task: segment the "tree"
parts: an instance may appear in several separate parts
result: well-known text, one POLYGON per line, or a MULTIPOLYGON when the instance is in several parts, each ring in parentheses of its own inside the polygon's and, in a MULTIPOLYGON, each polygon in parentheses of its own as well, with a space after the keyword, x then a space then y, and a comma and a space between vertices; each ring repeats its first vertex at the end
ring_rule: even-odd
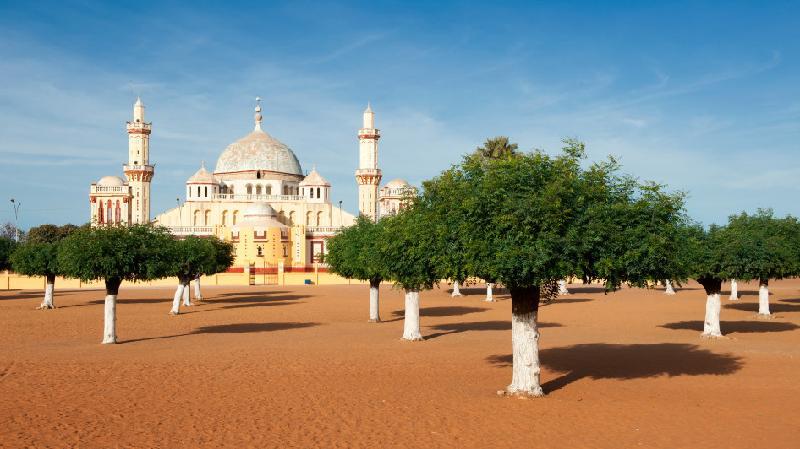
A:
POLYGON ((486 160, 501 159, 506 159, 518 155, 518 145, 515 143, 510 143, 509 137, 503 136, 496 137, 487 139, 482 146, 476 148, 474 154, 486 160))
MULTIPOLYGON (((588 279, 606 278, 606 289, 614 289, 622 284, 643 285, 660 274, 654 262, 663 256, 663 250, 648 252, 646 243, 656 241, 655 233, 675 234, 669 228, 676 226, 683 212, 682 195, 666 194, 660 186, 638 183, 630 177, 619 176, 616 172, 618 165, 612 160, 582 170, 581 161, 585 156, 583 143, 568 139, 561 154, 553 158, 540 151, 504 159, 486 160, 470 157, 450 171, 460 171, 466 182, 459 196, 466 218, 461 239, 470 266, 476 267, 479 275, 501 282, 508 288, 512 298, 512 323, 513 375, 506 393, 539 396, 543 394, 539 379, 537 314, 541 301, 554 299, 558 291, 557 281, 575 275, 588 279)), ((442 218, 435 216, 428 219, 431 223, 442 218)))
POLYGON ((132 225, 134 226, 90 227, 80 228, 62 241, 57 257, 59 266, 66 276, 80 279, 86 282, 100 280, 105 281, 106 293, 104 311, 104 323, 103 344, 116 344, 116 301, 120 285, 124 281, 139 282, 167 277, 172 269, 173 256, 170 252, 172 248, 173 239, 166 229, 149 225, 132 225))
MULTIPOLYGON (((170 314, 175 315, 179 314, 180 303, 182 297, 186 306, 190 306, 189 293, 191 279, 197 279, 198 284, 200 275, 211 275, 226 270, 233 263, 232 247, 229 243, 221 241, 215 237, 202 238, 194 236, 188 236, 182 240, 173 240, 171 251, 172 258, 171 265, 168 275, 176 276, 179 281, 174 297, 170 314)), ((196 298, 202 296, 196 293, 196 298)))
POLYGON ((8 237, 0 236, 0 270, 8 270, 11 266, 10 261, 10 257, 14 250, 16 245, 13 239, 8 237))
POLYGON ((749 215, 744 212, 729 217, 723 244, 723 265, 730 278, 744 281, 759 280, 759 316, 770 316, 768 283, 770 279, 781 279, 800 275, 800 224, 795 217, 775 218, 772 209, 759 209, 755 214, 749 215))
POLYGON ((679 252, 679 260, 686 269, 686 274, 702 285, 707 296, 703 331, 702 336, 709 338, 715 338, 722 337, 720 322, 721 303, 720 298, 722 282, 728 277, 723 264, 723 248, 722 244, 726 230, 718 226, 713 225, 707 230, 696 224, 683 227, 681 231, 683 243, 679 252))
POLYGON ((370 282, 369 322, 380 322, 379 307, 379 285, 387 276, 382 252, 383 241, 387 238, 384 219, 375 222, 362 215, 357 220, 354 225, 344 229, 328 241, 328 253, 323 256, 323 260, 328 266, 330 271, 349 279, 357 279, 370 282))
POLYGON ((412 204, 395 215, 383 219, 387 238, 381 240, 380 251, 382 255, 386 278, 404 290, 405 296, 404 331, 402 339, 413 341, 423 340, 420 330, 419 301, 420 290, 432 288, 438 280, 437 273, 432 256, 432 252, 434 236, 430 229, 430 214, 416 198, 412 204))
POLYGON ((10 222, 6 222, 0 226, 0 238, 5 238, 10 239, 16 241, 18 236, 20 242, 24 241, 26 237, 25 232, 17 227, 17 226, 10 222))
POLYGON ((44 299, 38 308, 43 310, 55 308, 54 303, 54 285, 56 277, 63 274, 59 268, 57 257, 60 242, 78 228, 74 225, 57 226, 50 224, 30 228, 26 241, 17 247, 12 256, 12 264, 15 271, 26 276, 45 276, 46 283, 44 299))

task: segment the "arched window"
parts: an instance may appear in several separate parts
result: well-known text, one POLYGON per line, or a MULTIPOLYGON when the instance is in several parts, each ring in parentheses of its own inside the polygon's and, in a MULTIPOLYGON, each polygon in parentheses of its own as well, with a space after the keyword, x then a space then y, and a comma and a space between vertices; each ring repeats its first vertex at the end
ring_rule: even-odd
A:
POLYGON ((256 187, 255 191, 256 195, 261 195, 262 193, 262 186, 260 185, 256 185, 256 187))
POLYGON ((253 186, 251 184, 247 184, 246 187, 246 192, 249 196, 250 195, 252 194, 253 186))
POLYGON ((197 186, 197 197, 200 197, 201 195, 201 187, 199 186, 197 186))
POLYGON ((234 210, 232 214, 232 225, 236 225, 238 220, 238 210, 234 210))
POLYGON ((208 186, 204 187, 204 193, 205 197, 208 197, 208 187, 206 187, 208 186))
POLYGON ((317 213, 316 220, 316 226, 321 226, 322 224, 322 222, 323 212, 321 211, 317 213))
POLYGON ((235 191, 234 193, 234 186, 232 185, 230 186, 229 186, 228 190, 230 195, 234 195, 235 191))
POLYGON ((107 205, 106 216, 109 223, 109 224, 113 224, 112 202, 109 198, 109 200, 107 200, 107 205))
POLYGON ((256 175, 257 179, 261 179, 261 172, 259 171, 258 170, 256 175))
POLYGON ((292 225, 293 225, 295 220, 295 213, 294 211, 290 211, 289 216, 289 221, 285 224, 292 225))
POLYGON ((313 188, 309 188, 310 196, 310 198, 314 198, 314 190, 313 188))
POLYGON ((210 210, 206 210, 204 214, 204 226, 209 226, 210 222, 210 210))
POLYGON ((121 221, 121 208, 120 201, 118 200, 116 201, 115 214, 115 223, 119 224, 121 221))
POLYGON ((99 204, 98 211, 98 218, 97 223, 100 224, 104 224, 104 215, 103 211, 104 211, 103 207, 102 202, 99 204))
POLYGON ((318 187, 317 186, 316 192, 317 198, 321 198, 320 192, 320 188, 318 187))
POLYGON ((306 213, 306 223, 305 221, 306 226, 311 226, 312 222, 312 212, 310 211, 306 213))
POLYGON ((221 219, 220 221, 222 226, 226 226, 227 224, 227 218, 228 212, 227 210, 223 210, 221 215, 221 219))
POLYGON ((265 194, 267 195, 271 195, 272 193, 272 186, 270 185, 266 185, 265 190, 265 194))
POLYGON ((288 195, 288 186, 284 185, 283 188, 283 195, 288 195))
POLYGON ((263 255, 263 249, 261 245, 257 246, 257 255, 258 257, 262 257, 263 255))

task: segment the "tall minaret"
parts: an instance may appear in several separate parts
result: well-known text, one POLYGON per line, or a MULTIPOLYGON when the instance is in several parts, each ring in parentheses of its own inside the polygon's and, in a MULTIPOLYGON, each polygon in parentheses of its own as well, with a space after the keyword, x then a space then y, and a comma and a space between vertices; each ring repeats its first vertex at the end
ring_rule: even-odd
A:
POLYGON ((138 96, 133 109, 133 121, 127 123, 127 131, 129 135, 129 159, 128 164, 124 165, 124 172, 131 187, 131 224, 137 224, 149 223, 150 219, 150 186, 154 172, 154 167, 149 164, 149 138, 151 131, 151 123, 144 122, 144 105, 138 96))
POLYGON ((381 171, 378 167, 378 141, 380 137, 380 131, 375 128, 374 114, 369 104, 363 114, 363 127, 358 131, 359 143, 359 166, 355 173, 356 180, 359 186, 359 213, 368 217, 374 221, 378 216, 377 203, 378 189, 382 176, 381 171))

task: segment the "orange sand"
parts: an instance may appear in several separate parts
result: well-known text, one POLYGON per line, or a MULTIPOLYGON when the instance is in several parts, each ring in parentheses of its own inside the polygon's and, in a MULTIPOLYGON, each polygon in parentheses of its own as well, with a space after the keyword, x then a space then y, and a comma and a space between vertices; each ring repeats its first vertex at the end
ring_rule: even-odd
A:
POLYGON ((627 290, 605 296, 594 288, 572 285, 573 294, 541 309, 544 398, 525 400, 498 397, 495 392, 510 382, 510 298, 501 294, 497 303, 484 303, 482 289, 464 289, 468 296, 452 299, 445 288, 422 293, 422 342, 402 342, 402 295, 388 286, 382 290, 381 324, 368 323, 368 298, 366 286, 205 287, 207 300, 177 317, 168 316, 171 289, 123 288, 118 306, 118 346, 101 346, 103 291, 57 291, 55 311, 36 311, 42 293, 35 291, 0 292, 0 447, 323 447, 470 448, 505 447, 620 448, 635 447, 690 448, 800 448, 800 326, 800 280, 772 283, 772 320, 757 320, 756 285, 739 284, 743 299, 733 304, 723 297, 722 330, 731 338, 719 340, 700 339, 706 295, 694 284, 670 298, 659 291, 627 290))

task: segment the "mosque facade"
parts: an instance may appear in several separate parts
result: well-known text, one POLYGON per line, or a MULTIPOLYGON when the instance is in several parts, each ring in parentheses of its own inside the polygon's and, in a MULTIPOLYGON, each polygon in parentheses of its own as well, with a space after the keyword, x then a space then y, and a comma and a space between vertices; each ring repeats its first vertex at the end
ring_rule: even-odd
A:
MULTIPOLYGON (((280 265, 285 271, 318 269, 319 257, 326 252, 326 241, 343 227, 353 225, 356 217, 331 202, 332 185, 314 168, 306 174, 292 149, 263 130, 260 98, 256 101, 253 131, 228 145, 220 155, 212 172, 203 164, 186 182, 183 202, 179 197, 177 206, 150 218, 150 186, 155 171, 149 160, 149 139, 153 125, 145 121, 144 106, 139 98, 134 106, 133 121, 127 123, 129 142, 129 161, 123 167, 126 180, 113 176, 106 176, 90 186, 90 220, 94 226, 151 223, 168 228, 176 236, 215 236, 233 243, 236 257, 233 270, 274 267, 280 265)), ((358 197, 359 213, 375 220, 402 208, 404 196, 415 190, 406 181, 396 179, 380 187, 382 175, 378 165, 378 141, 381 133, 375 126, 375 115, 369 105, 363 114, 363 127, 358 131, 359 147, 359 163, 354 176, 359 187, 358 197)))

